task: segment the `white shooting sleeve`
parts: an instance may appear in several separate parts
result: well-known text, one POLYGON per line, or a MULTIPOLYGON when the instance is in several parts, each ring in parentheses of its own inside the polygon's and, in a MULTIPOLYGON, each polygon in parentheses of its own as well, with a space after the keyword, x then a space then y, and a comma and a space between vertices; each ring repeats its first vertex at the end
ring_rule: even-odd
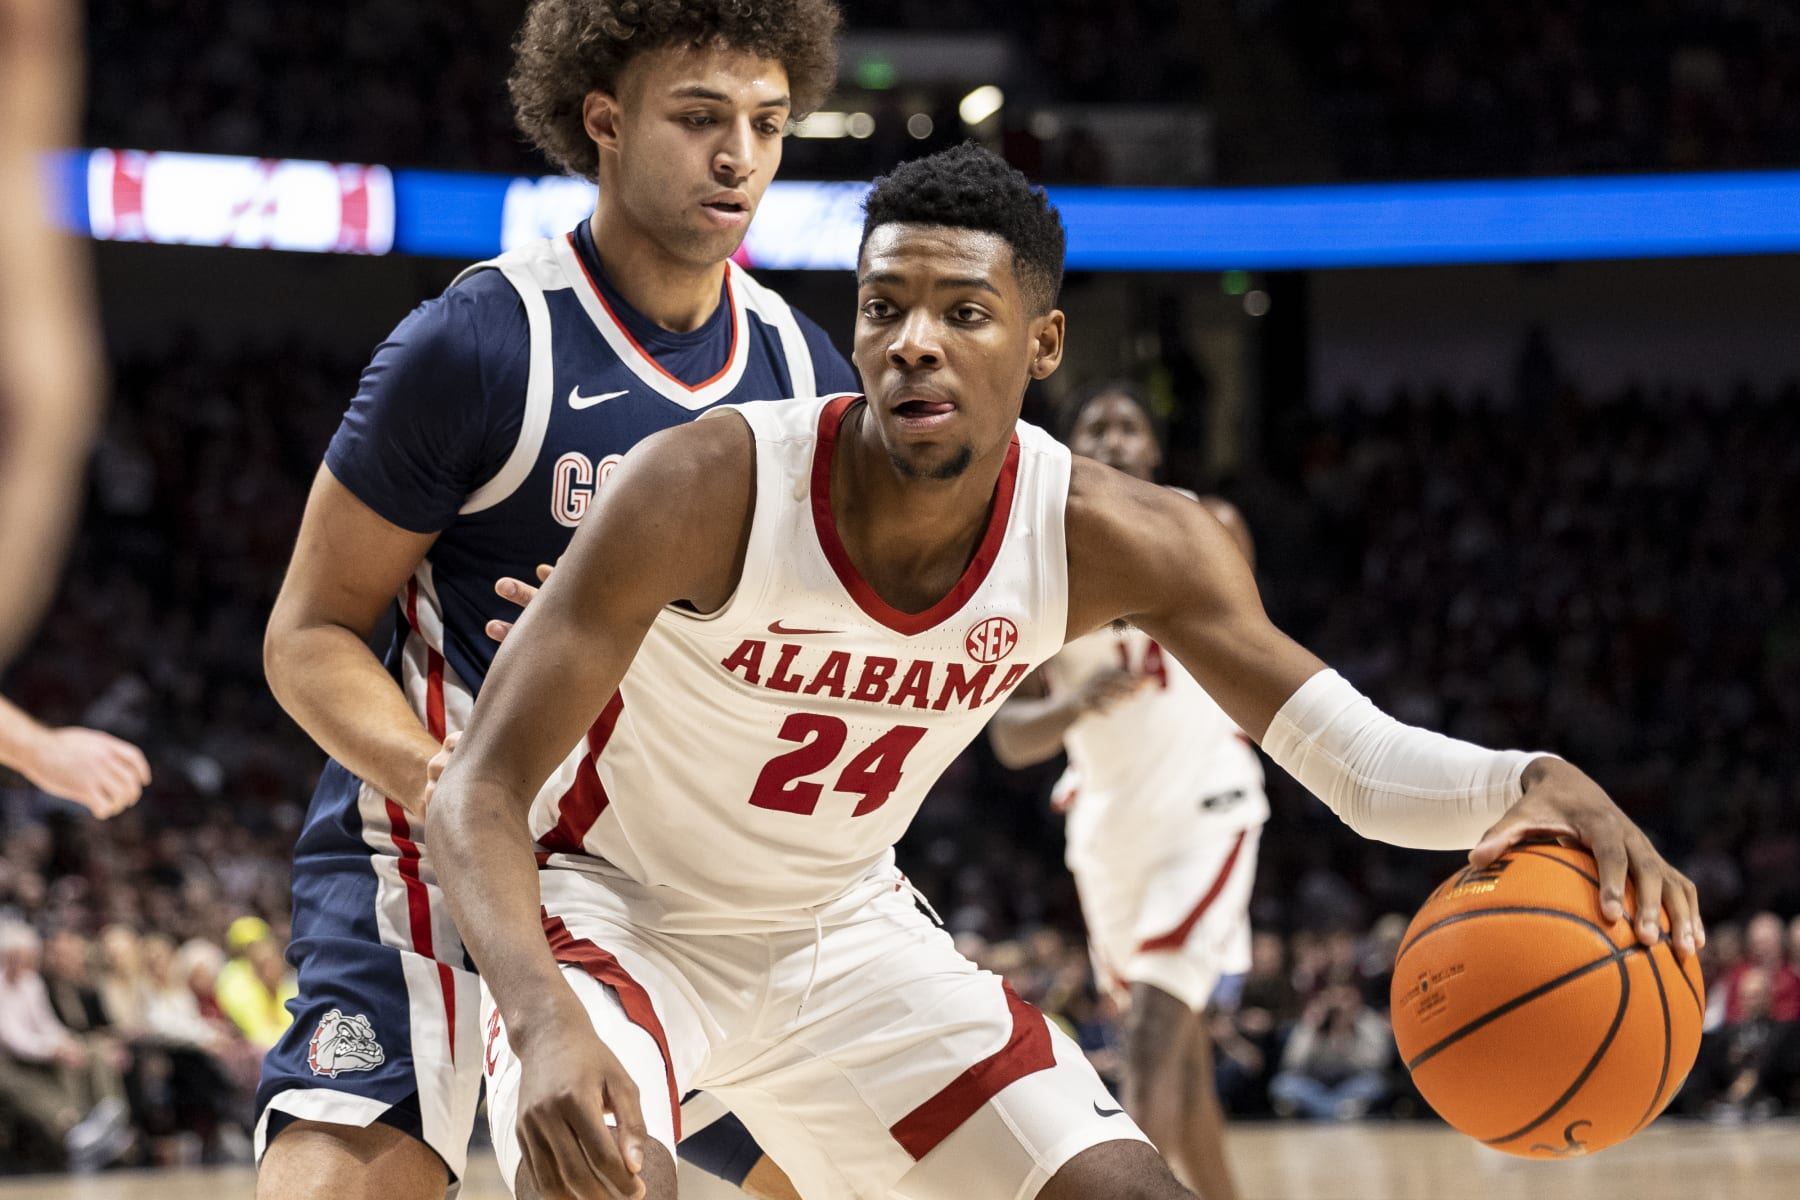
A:
POLYGON ((1363 836, 1407 847, 1445 850, 1469 848, 1522 795, 1521 776, 1527 764, 1545 754, 1519 751, 1495 751, 1402 723, 1384 713, 1337 673, 1327 668, 1311 677, 1291 696, 1274 717, 1261 744, 1270 757, 1328 805, 1350 827, 1363 836))

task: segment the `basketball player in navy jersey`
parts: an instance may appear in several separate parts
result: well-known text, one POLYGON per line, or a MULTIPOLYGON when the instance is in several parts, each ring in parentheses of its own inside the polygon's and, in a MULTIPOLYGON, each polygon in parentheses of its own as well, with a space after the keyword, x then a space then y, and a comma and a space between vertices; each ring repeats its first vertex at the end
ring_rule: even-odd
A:
MULTIPOLYGON (((1075 877, 1097 981, 1125 1011, 1125 1063, 1121 1101, 1182 1179, 1205 1200, 1235 1200, 1237 1192, 1225 1153, 1223 1113, 1215 1091, 1207 1007, 1221 977, 1249 969, 1249 908, 1260 830, 1269 813, 1260 762, 1241 731, 1158 645, 1133 628, 1115 626, 1075 640, 1017 688, 987 725, 990 742, 1001 763, 1017 769, 1068 752, 1069 767, 1052 792, 1054 806, 1067 813, 1066 862, 1075 877)), ((1164 455, 1145 396, 1129 384, 1113 383, 1092 392, 1077 409, 1068 440, 1071 451, 1146 482, 1155 481, 1164 455)), ((1216 496, 1196 497, 1232 535, 1248 562, 1255 562, 1251 534, 1236 507, 1216 496)))
POLYGON ((1488 750, 1397 723, 1268 622, 1243 555, 1217 520, 1191 501, 1080 458, 1018 419, 1026 383, 1054 372, 1063 350, 1061 221, 1042 193, 987 152, 970 145, 901 166, 871 193, 860 253, 856 361, 869 395, 739 407, 646 440, 615 474, 548 583, 507 639, 431 804, 430 833, 446 896, 489 992, 490 1119, 507 1181, 526 1197, 673 1197, 678 1095, 694 1083, 718 1091, 807 1196, 1173 1200, 1187 1194, 1068 1040, 963 958, 912 902, 891 851, 933 781, 1015 684, 1071 637, 1126 619, 1156 640, 1276 760, 1364 835, 1420 847, 1467 847, 1484 864, 1529 831, 1571 836, 1595 850, 1604 912, 1618 920, 1627 883, 1635 889, 1647 944, 1665 907, 1681 954, 1699 938, 1694 891, 1590 778, 1553 756, 1488 750))
POLYGON ((330 755, 295 852, 292 956, 301 982, 291 1028, 266 1060, 257 1099, 260 1196, 380 1196, 387 1200, 435 1200, 461 1179, 483 1071, 478 985, 439 890, 439 874, 423 836, 428 762, 467 717, 495 651, 485 627, 517 613, 495 584, 557 559, 612 466, 640 440, 722 403, 854 389, 854 375, 818 328, 729 262, 780 162, 785 124, 817 106, 834 80, 838 12, 831 0, 678 0, 650 5, 603 0, 535 0, 525 19, 510 85, 519 125, 558 166, 600 185, 595 214, 565 236, 531 243, 465 272, 444 294, 413 311, 378 349, 318 473, 264 643, 268 682, 282 704, 330 755), (390 609, 399 630, 384 662, 364 642, 390 609))

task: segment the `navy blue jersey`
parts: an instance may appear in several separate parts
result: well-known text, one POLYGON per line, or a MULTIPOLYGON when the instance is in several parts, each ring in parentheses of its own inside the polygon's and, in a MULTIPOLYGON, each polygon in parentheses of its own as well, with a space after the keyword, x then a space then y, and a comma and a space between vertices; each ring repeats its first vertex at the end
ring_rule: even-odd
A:
POLYGON ((518 610, 493 594, 494 582, 507 575, 530 580, 536 564, 556 561, 611 466, 636 443, 718 404, 856 390, 855 376, 818 327, 733 264, 726 271, 719 308, 699 329, 681 334, 661 329, 628 306, 604 278, 586 222, 567 237, 536 242, 468 270, 441 296, 416 309, 378 350, 325 457, 334 476, 380 516, 410 531, 440 533, 400 602, 407 621, 389 659, 412 696, 416 679, 427 685, 415 709, 441 737, 444 704, 456 729, 497 650, 483 629, 488 618, 513 619, 518 610), (421 673, 405 670, 407 633, 417 633, 425 642, 421 673), (434 698, 439 673, 450 694, 434 698))
MULTIPOLYGON (((402 619, 387 661, 415 713, 436 738, 463 726, 496 650, 484 624, 519 612, 492 590, 502 576, 531 579, 536 564, 556 561, 613 463, 644 438, 720 404, 856 390, 854 375, 820 330, 735 266, 728 265, 716 314, 689 334, 664 331, 626 305, 604 277, 586 223, 566 237, 537 241, 467 270, 443 295, 414 310, 379 348, 325 457, 329 471, 355 495, 393 525, 439 536, 397 598, 402 619)), ((479 1018, 480 989, 441 894, 416 822, 400 805, 330 761, 325 767, 295 853, 293 935, 288 954, 300 974, 293 1024, 266 1058, 257 1098, 256 1150, 289 1121, 385 1122, 424 1141, 460 1178, 486 1060, 479 1018)))

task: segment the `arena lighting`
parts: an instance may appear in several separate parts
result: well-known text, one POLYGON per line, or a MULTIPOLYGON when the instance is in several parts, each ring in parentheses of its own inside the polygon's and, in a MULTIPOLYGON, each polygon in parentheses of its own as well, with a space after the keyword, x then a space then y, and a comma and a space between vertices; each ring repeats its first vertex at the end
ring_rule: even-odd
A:
MULTIPOLYGON (((1785 253, 1800 252, 1800 171, 1436 183, 1229 189, 1050 188, 1069 230, 1068 267, 1079 270, 1256 270, 1785 253)), ((377 166, 103 150, 55 155, 49 165, 66 226, 98 238, 378 254, 388 251, 468 260, 488 257, 526 238, 566 232, 593 207, 593 186, 577 180, 389 169, 377 166)), ((853 266, 867 184, 782 181, 771 184, 739 258, 748 265, 773 269, 847 269, 853 266)))
POLYGON ((792 123, 792 132, 796 137, 834 139, 847 137, 847 127, 850 114, 838 111, 816 111, 792 123))
POLYGON ((999 87, 992 85, 983 85, 968 93, 959 103, 959 115, 964 123, 970 126, 978 125, 999 111, 1004 102, 1004 94, 999 87))

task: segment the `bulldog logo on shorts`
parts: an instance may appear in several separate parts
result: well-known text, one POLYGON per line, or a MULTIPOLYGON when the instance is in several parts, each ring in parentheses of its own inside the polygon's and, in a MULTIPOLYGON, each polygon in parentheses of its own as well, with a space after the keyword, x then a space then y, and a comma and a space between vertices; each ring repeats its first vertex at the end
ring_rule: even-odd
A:
POLYGON ((346 1016, 334 1008, 326 1014, 309 1045, 308 1064, 314 1073, 335 1078, 342 1072, 370 1071, 384 1063, 385 1055, 375 1036, 367 1015, 346 1016))

